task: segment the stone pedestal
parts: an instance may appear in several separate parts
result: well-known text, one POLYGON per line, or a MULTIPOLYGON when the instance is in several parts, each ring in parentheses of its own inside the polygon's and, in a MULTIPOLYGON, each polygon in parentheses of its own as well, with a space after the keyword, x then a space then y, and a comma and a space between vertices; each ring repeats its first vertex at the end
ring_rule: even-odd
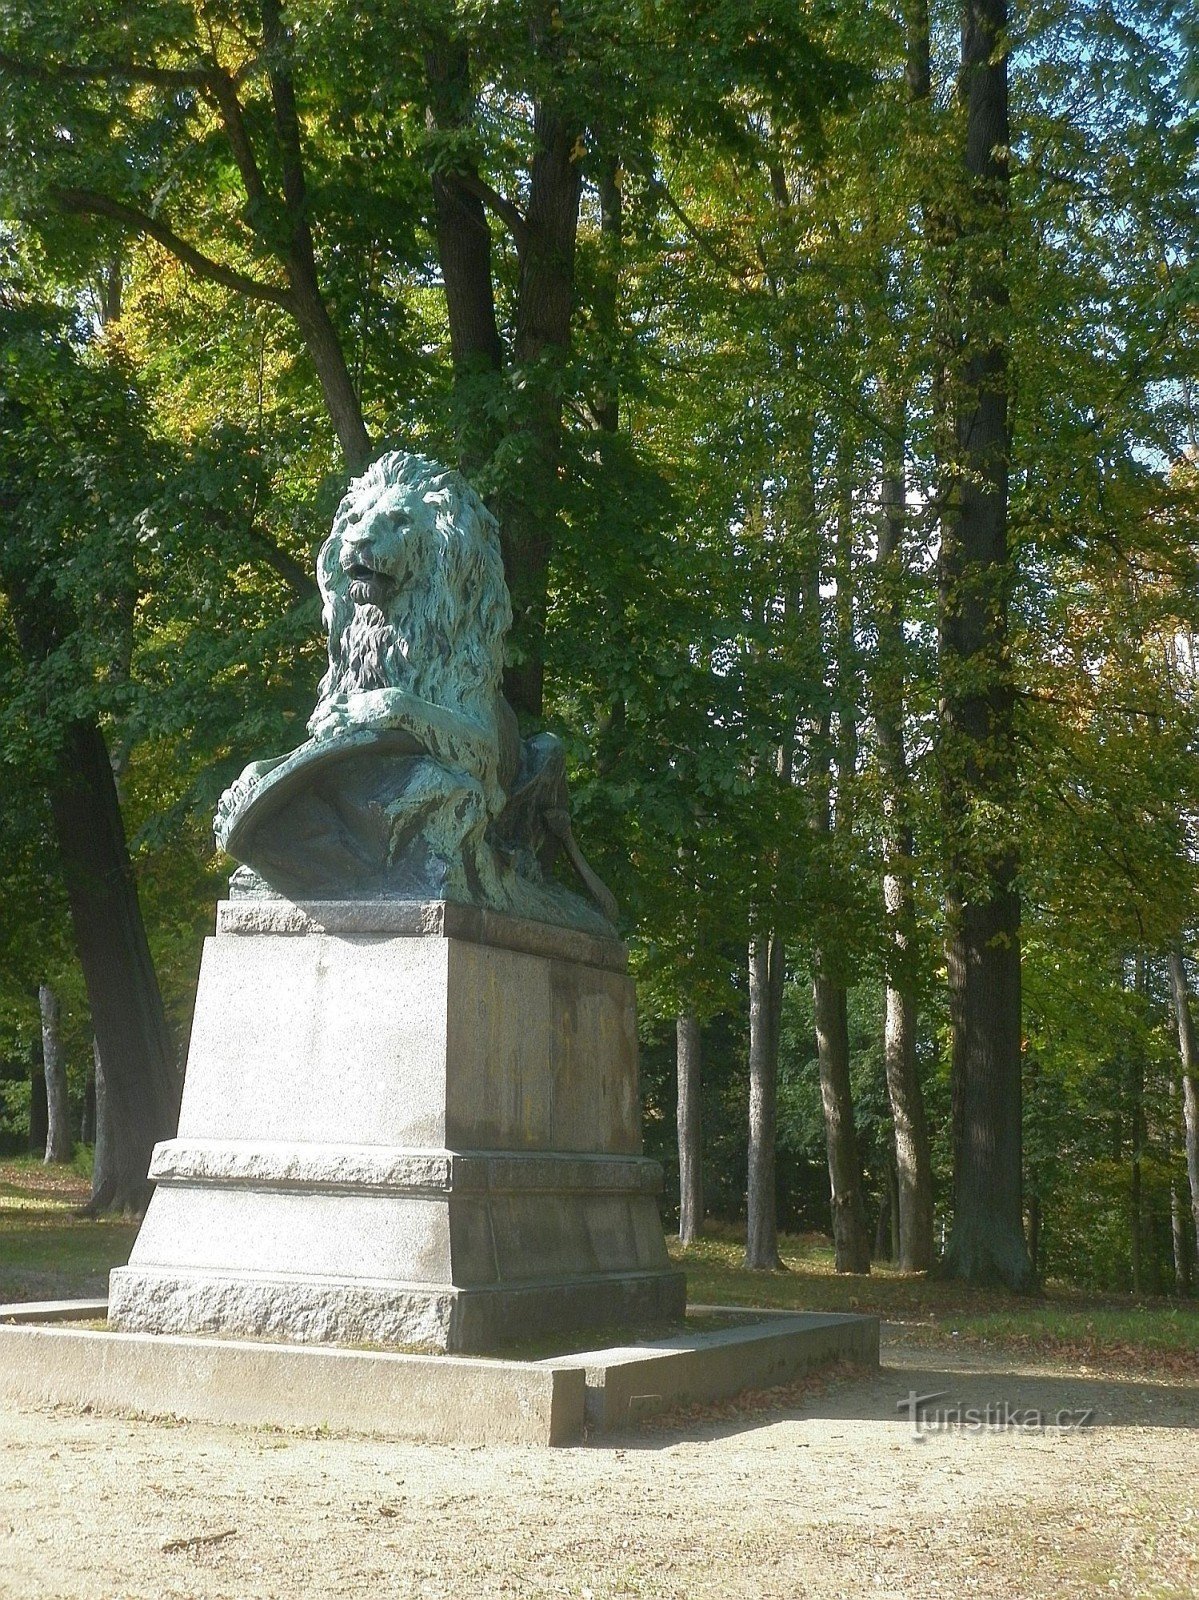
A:
POLYGON ((177 1139, 157 1146, 150 1174, 158 1183, 128 1266, 111 1274, 110 1325, 127 1331, 242 1333, 291 1340, 382 1344, 476 1353, 540 1332, 681 1316, 685 1280, 668 1262, 657 1206, 662 1171, 641 1153, 634 996, 620 944, 455 904, 387 901, 293 904, 265 899, 224 902, 203 958, 177 1139))

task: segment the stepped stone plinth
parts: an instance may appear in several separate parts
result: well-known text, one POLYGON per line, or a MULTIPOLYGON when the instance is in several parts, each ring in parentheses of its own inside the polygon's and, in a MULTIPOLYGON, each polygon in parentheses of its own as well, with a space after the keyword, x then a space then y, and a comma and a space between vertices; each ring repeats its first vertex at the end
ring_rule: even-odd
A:
POLYGON ((151 1171, 157 1186, 128 1266, 111 1274, 110 1325, 123 1330, 244 1334, 298 1341, 381 1344, 444 1351, 483 1352, 541 1332, 665 1319, 684 1312, 684 1279, 668 1262, 658 1210, 661 1168, 642 1154, 634 998, 623 946, 615 940, 454 903, 387 900, 293 903, 273 897, 222 902, 203 959, 177 1138, 157 1146, 151 1171))

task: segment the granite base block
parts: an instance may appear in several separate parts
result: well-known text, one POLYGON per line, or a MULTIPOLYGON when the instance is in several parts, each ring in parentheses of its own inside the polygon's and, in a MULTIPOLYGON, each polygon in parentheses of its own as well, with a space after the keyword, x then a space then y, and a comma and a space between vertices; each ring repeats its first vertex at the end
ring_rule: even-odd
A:
POLYGON ((267 901, 223 906, 204 952, 177 1138, 157 1146, 151 1169, 156 1189, 127 1267, 112 1273, 110 1322, 124 1331, 245 1335, 309 1342, 390 1344, 433 1351, 480 1352, 539 1334, 675 1318, 684 1312, 684 1277, 668 1262, 658 1207, 662 1168, 642 1154, 634 995, 621 945, 461 907, 374 902, 298 906, 267 901))
POLYGON ((425 1352, 474 1353, 510 1346, 525 1338, 595 1327, 634 1327, 681 1320, 685 1311, 685 1278, 675 1271, 632 1273, 486 1288, 383 1283, 377 1285, 263 1275, 179 1272, 129 1267, 112 1273, 108 1323, 113 1328, 165 1334, 205 1332, 328 1345, 380 1345, 425 1352))

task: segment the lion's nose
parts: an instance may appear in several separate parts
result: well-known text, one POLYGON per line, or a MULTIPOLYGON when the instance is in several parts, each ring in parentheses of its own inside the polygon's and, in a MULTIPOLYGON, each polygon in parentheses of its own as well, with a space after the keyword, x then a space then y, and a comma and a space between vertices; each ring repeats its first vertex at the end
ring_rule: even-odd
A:
POLYGON ((361 525, 344 530, 342 541, 342 564, 356 564, 370 558, 372 551, 371 528, 361 525))

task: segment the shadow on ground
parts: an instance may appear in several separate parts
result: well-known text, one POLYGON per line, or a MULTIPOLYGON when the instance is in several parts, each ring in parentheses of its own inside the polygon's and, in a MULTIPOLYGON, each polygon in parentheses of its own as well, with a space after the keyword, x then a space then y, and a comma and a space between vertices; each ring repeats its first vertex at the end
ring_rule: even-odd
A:
POLYGON ((1058 1435, 1112 1428, 1199 1429, 1199 1394, 1194 1385, 1104 1375, 1079 1368, 1054 1371, 1014 1360, 1009 1352, 964 1351, 947 1359, 891 1339, 885 1341, 879 1370, 833 1376, 826 1386, 775 1391, 750 1397, 747 1402, 653 1418, 636 1428, 595 1442, 630 1449, 658 1449, 685 1439, 723 1438, 789 1421, 847 1421, 883 1424, 900 1431, 913 1441, 939 1434, 982 1435, 1058 1435))

